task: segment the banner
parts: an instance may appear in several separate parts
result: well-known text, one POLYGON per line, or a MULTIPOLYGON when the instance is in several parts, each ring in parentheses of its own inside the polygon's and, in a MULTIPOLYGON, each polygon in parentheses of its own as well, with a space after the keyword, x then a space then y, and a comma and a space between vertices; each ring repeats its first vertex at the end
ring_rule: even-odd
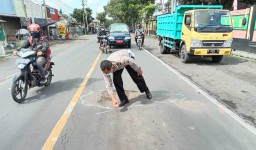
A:
POLYGON ((0 41, 4 41, 5 39, 5 37, 2 25, 1 24, 0 22, 0 41))
POLYGON ((66 29, 65 24, 59 24, 58 27, 58 31, 59 35, 65 36, 66 34, 66 29))

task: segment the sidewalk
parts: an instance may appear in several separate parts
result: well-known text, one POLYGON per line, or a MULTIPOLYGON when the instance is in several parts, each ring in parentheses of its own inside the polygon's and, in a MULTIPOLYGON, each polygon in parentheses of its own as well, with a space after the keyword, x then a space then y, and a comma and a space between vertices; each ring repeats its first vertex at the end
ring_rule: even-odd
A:
MULTIPOLYGON (((153 35, 147 35, 145 38, 145 43, 144 43, 146 50, 147 48, 152 49, 159 49, 158 43, 158 39, 157 36, 153 35)), ((256 60, 256 53, 251 53, 239 50, 234 50, 236 51, 232 51, 232 55, 234 56, 243 58, 248 59, 256 60)), ((134 37, 134 35, 131 36, 134 37)))

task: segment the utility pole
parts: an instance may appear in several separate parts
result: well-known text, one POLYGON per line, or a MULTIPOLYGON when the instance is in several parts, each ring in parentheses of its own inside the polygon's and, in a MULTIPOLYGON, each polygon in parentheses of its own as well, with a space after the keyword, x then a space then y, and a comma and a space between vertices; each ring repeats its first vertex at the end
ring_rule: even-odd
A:
POLYGON ((47 19, 47 13, 45 0, 43 0, 43 2, 45 13, 45 19, 47 19))
POLYGON ((29 0, 30 8, 31 15, 32 21, 32 23, 34 23, 34 19, 32 7, 32 3, 31 0, 29 0))
POLYGON ((177 1, 176 0, 172 0, 172 10, 171 8, 172 12, 174 12, 177 5, 177 1))
MULTIPOLYGON (((86 29, 88 33, 88 22, 87 15, 87 11, 85 11, 86 22, 86 26, 87 28, 86 29)), ((85 5, 87 5, 87 0, 85 0, 85 5)))
POLYGON ((47 33, 47 37, 49 41, 50 39, 49 28, 48 23, 48 21, 47 18, 48 20, 47 16, 47 12, 45 0, 43 0, 43 2, 45 13, 45 19, 47 23, 46 31, 47 33))
POLYGON ((85 28, 84 15, 85 14, 84 9, 84 0, 82 0, 83 12, 83 20, 84 30, 84 34, 86 34, 85 28))
POLYGON ((26 0, 22 0, 23 10, 24 10, 26 21, 27 19, 27 12, 25 2, 24 1, 26 0))

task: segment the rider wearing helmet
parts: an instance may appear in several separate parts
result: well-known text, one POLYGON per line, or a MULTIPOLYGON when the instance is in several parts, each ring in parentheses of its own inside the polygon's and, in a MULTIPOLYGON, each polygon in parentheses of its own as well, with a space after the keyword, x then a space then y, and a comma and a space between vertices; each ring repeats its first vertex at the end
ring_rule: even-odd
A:
POLYGON ((98 33, 98 43, 101 42, 101 36, 106 35, 107 35, 107 31, 105 30, 103 26, 101 26, 98 33))
POLYGON ((23 45, 17 50, 21 50, 21 48, 29 48, 32 50, 36 50, 36 49, 38 45, 42 45, 42 49, 38 50, 37 53, 37 58, 38 56, 36 63, 32 65, 36 65, 39 70, 41 78, 40 83, 45 83, 48 76, 48 72, 44 69, 44 67, 46 64, 47 60, 50 56, 51 55, 51 51, 49 47, 49 43, 45 36, 42 36, 40 32, 41 30, 40 26, 37 24, 32 24, 27 27, 27 28, 30 33, 30 36, 28 40, 24 41, 23 45))
POLYGON ((135 31, 135 40, 137 45, 137 36, 140 35, 141 35, 142 39, 142 46, 144 43, 144 30, 143 30, 141 25, 139 24, 137 24, 137 27, 135 31))

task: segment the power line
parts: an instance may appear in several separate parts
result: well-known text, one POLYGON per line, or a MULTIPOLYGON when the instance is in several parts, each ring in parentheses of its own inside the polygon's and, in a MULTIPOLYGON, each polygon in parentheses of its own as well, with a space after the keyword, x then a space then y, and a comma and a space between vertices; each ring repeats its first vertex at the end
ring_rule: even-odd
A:
POLYGON ((37 0, 32 0, 33 2, 39 4, 43 4, 43 1, 37 0))
POLYGON ((70 8, 64 5, 58 1, 55 2, 59 3, 57 4, 63 7, 61 8, 65 8, 64 9, 69 11, 67 12, 71 11, 69 12, 73 12, 73 9, 70 8))
POLYGON ((71 11, 71 10, 64 7, 62 6, 64 5, 61 5, 54 0, 49 0, 56 5, 61 7, 61 9, 68 11, 66 12, 72 12, 74 10, 71 11))
MULTIPOLYGON (((66 6, 67 8, 69 8, 73 10, 74 8, 71 7, 71 6, 67 5, 65 2, 62 1, 62 0, 59 0, 61 4, 61 3, 66 6)), ((57 0, 58 1, 58 0, 57 0)))

